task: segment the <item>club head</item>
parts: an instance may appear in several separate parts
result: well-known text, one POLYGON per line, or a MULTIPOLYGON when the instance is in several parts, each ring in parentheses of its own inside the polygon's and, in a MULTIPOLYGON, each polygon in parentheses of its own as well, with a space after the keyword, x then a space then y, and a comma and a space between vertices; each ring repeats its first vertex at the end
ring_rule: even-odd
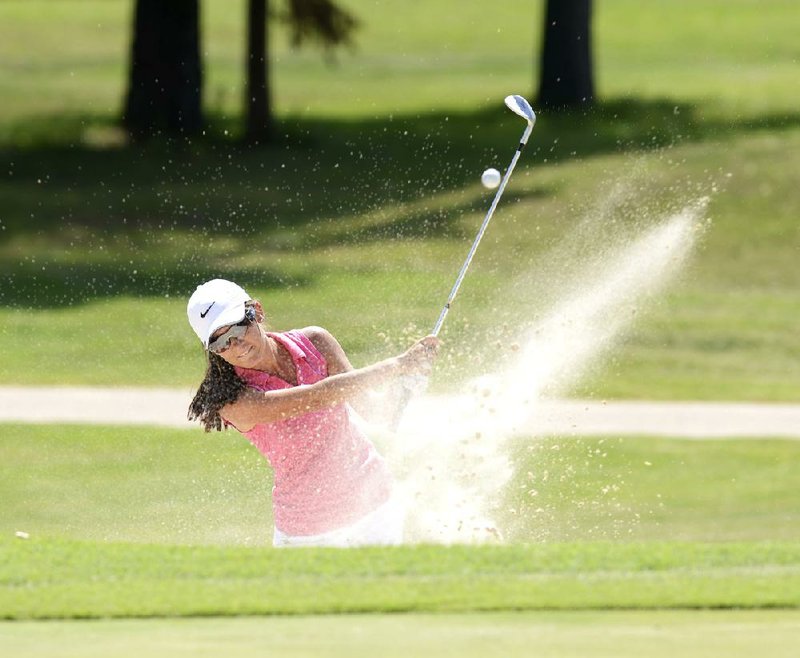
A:
POLYGON ((534 124, 536 120, 536 115, 527 100, 519 95, 508 95, 504 101, 506 106, 516 114, 527 120, 529 124, 534 124))

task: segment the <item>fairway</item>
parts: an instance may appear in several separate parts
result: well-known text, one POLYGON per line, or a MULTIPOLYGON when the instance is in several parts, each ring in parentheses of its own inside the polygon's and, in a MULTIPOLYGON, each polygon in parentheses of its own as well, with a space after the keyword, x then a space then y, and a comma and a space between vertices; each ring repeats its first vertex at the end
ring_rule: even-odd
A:
MULTIPOLYGON (((502 102, 516 93, 529 99, 538 119, 450 313, 430 384, 432 407, 409 405, 398 431, 368 427, 409 510, 403 546, 277 550, 271 546, 273 473, 257 450, 238 433, 151 426, 131 403, 126 418, 38 424, 0 422, 0 653, 3 658, 262 658, 798 658, 800 654, 800 443, 754 423, 718 439, 692 418, 693 437, 671 428, 593 433, 572 424, 548 432, 539 403, 550 399, 593 405, 699 401, 797 404, 800 387, 800 222, 797 0, 697 0, 592 2, 591 39, 596 99, 565 109, 536 99, 547 3, 337 0, 359 20, 352 47, 329 52, 294 47, 288 27, 270 14, 266 55, 277 130, 272 140, 244 141, 246 0, 201 0, 203 134, 133 139, 119 125, 127 91, 134 3, 129 0, 1 0, 0 23, 0 385, 20 387, 35 409, 49 406, 30 386, 167 389, 182 395, 179 421, 202 377, 207 359, 186 321, 186 301, 199 282, 218 277, 234 280, 262 303, 270 331, 321 325, 337 338, 355 368, 394 356, 431 330, 494 194, 480 184, 481 171, 509 166, 523 123, 502 102)), ((89 413, 105 403, 97 395, 79 404, 89 413)))
MULTIPOLYGON (((268 474, 262 460, 232 435, 208 436, 199 431, 114 427, 62 427, 5 425, 0 440, 4 460, 0 496, 8 506, 0 524, 0 617, 20 619, 354 613, 379 612, 636 608, 798 608, 800 591, 799 494, 793 468, 800 458, 800 441, 749 439, 717 441, 683 440, 646 437, 521 439, 508 447, 517 472, 504 489, 481 497, 492 508, 509 543, 472 546, 415 545, 380 549, 277 551, 269 547, 268 474), (30 534, 27 542, 12 537, 18 529, 30 534)), ((420 501, 420 509, 430 510, 436 501, 434 490, 420 501)))
MULTIPOLYGON (((503 460, 514 466, 512 476, 502 488, 474 485, 468 499, 489 512, 510 542, 605 540, 646 541, 797 541, 800 537, 800 491, 796 485, 795 466, 800 460, 800 441, 760 439, 694 440, 634 437, 519 437, 506 443, 476 442, 488 466, 503 460)), ((10 537, 17 529, 29 532, 33 538, 146 543, 173 545, 263 546, 269 543, 271 474, 262 457, 234 432, 207 435, 201 431, 147 427, 61 426, 0 424, 0 497, 7 507, 0 521, 0 531, 10 537)), ((479 463, 464 474, 451 467, 471 447, 442 442, 445 448, 427 460, 395 459, 395 474, 415 487, 417 509, 429 511, 437 504, 438 483, 467 486, 479 463)), ((460 518, 457 510, 442 509, 443 520, 454 522, 460 518)), ((427 533, 421 539, 436 540, 441 536, 427 533)))
POLYGON ((796 658, 800 639, 800 611, 741 611, 570 612, 440 614, 314 616, 310 617, 219 618, 171 620, 126 620, 66 622, 0 622, 0 641, 6 654, 15 658, 140 658, 198 658, 276 656, 299 658, 502 658, 537 656, 544 658, 706 658, 796 658))

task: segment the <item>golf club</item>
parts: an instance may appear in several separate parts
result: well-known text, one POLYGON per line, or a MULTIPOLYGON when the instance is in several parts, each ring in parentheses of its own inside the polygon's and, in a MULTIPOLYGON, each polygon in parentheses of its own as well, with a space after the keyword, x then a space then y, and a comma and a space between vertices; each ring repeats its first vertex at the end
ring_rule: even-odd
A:
MULTIPOLYGON (((521 153, 528 140, 536 121, 536 115, 527 100, 519 95, 509 95, 504 100, 506 106, 513 112, 526 120, 527 124, 511 162, 501 180, 488 211, 475 238, 453 286, 446 302, 432 331, 432 335, 438 336, 446 317, 459 290, 468 269, 498 204, 521 153)), ((419 378, 412 376, 404 387, 403 396, 393 422, 393 428, 397 427, 404 411, 414 391, 424 387, 420 385, 419 378)))
POLYGON ((437 337, 445 319, 462 283, 471 262, 492 217, 522 151, 527 142, 536 121, 536 116, 530 105, 521 95, 508 95, 504 101, 507 107, 527 121, 527 125, 511 162, 503 177, 481 226, 447 300, 433 329, 432 334, 437 337))

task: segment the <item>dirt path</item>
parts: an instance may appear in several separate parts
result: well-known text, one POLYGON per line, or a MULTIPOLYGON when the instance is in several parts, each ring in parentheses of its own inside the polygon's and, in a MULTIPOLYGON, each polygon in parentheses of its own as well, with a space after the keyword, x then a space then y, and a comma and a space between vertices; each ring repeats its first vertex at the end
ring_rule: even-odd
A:
MULTIPOLYGON (((564 400, 542 402, 529 421, 531 434, 622 435, 640 434, 694 438, 719 438, 739 436, 800 438, 800 404, 783 404, 619 401, 605 402, 564 400)), ((186 421, 186 409, 192 393, 190 389, 31 387, 0 387, 0 422, 115 424, 164 426, 190 429, 197 426, 186 421)), ((437 397, 428 398, 425 404, 438 405, 437 397)))

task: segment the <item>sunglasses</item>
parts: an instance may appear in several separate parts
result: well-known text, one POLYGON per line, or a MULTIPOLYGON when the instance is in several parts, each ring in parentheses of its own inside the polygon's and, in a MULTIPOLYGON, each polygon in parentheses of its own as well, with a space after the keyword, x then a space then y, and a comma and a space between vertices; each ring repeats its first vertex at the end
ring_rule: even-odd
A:
POLYGON ((256 320, 256 312, 254 308, 249 307, 245 309, 245 316, 243 320, 236 324, 230 326, 228 330, 213 340, 209 342, 208 350, 216 354, 220 354, 227 350, 234 339, 240 339, 248 330, 250 324, 256 320))

